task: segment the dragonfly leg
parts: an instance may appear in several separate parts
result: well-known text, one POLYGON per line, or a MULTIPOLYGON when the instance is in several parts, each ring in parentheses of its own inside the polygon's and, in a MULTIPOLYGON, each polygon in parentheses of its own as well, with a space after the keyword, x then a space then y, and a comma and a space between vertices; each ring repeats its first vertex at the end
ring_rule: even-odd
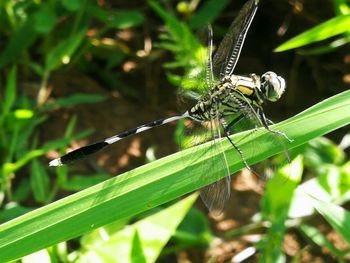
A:
POLYGON ((251 167, 249 165, 246 161, 243 153, 240 149, 232 140, 229 136, 230 136, 230 131, 229 129, 235 124, 242 118, 243 118, 243 115, 240 115, 239 117, 228 124, 226 123, 225 119, 221 118, 220 121, 220 122, 224 129, 224 132, 225 136, 229 141, 234 148, 239 154, 241 159, 248 170, 252 171, 251 167))
POLYGON ((242 113, 241 115, 238 116, 227 125, 225 119, 222 119, 221 121, 224 128, 228 134, 229 135, 231 135, 230 130, 233 126, 239 122, 244 117, 242 113))
POLYGON ((284 137, 286 139, 290 142, 293 142, 293 140, 288 137, 285 133, 277 130, 270 129, 269 125, 274 124, 272 121, 267 118, 261 109, 258 109, 258 113, 260 117, 260 119, 265 129, 269 130, 268 131, 280 136, 284 137))

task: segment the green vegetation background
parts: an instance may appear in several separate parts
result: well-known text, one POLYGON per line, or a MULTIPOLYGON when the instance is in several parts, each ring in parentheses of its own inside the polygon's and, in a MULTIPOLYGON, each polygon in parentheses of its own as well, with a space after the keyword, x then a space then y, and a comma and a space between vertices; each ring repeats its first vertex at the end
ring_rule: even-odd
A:
MULTIPOLYGON (((286 1, 262 1, 250 31, 237 69, 238 73, 276 71, 287 79, 288 90, 281 102, 268 106, 267 112, 276 120, 286 120, 276 125, 276 129, 283 131, 294 141, 288 145, 293 159, 291 164, 276 171, 259 196, 259 209, 248 207, 252 214, 239 221, 235 218, 244 206, 232 208, 220 219, 208 219, 205 209, 194 208, 196 193, 178 202, 179 197, 192 192, 218 179, 220 167, 203 175, 203 168, 209 159, 218 157, 205 155, 208 145, 172 155, 183 132, 184 123, 144 135, 146 143, 139 147, 140 139, 120 145, 110 150, 106 155, 69 167, 48 168, 48 161, 66 152, 67 147, 76 147, 82 139, 90 142, 123 130, 176 112, 176 90, 201 85, 193 81, 191 74, 201 68, 203 47, 195 34, 209 23, 213 24, 216 43, 220 40, 244 1, 161 2, 89 1, 24 1, 5 0, 0 2, 0 97, 0 221, 0 262, 12 260, 59 262, 87 261, 116 262, 134 262, 175 261, 185 255, 192 260, 218 262, 249 257, 264 262, 302 261, 308 258, 323 257, 325 262, 349 260, 350 225, 348 207, 350 179, 350 169, 347 153, 349 142, 347 125, 350 121, 350 93, 346 90, 349 84, 349 40, 350 10, 346 0, 335 0, 320 10, 318 1, 309 1, 303 6, 298 0, 292 5, 286 1), (220 231, 213 225, 231 220, 239 222, 237 226, 220 231), (235 241, 239 244, 231 252, 218 249, 235 241), (182 165, 184 159, 192 158, 193 154, 201 156, 187 166, 182 165), (224 239, 212 250, 216 235, 224 239), (291 237, 298 248, 292 251, 291 237), (328 138, 322 136, 336 130, 328 138)), ((249 152, 252 145, 260 145, 248 161, 256 164, 284 150, 270 142, 263 131, 251 138, 244 132, 233 136, 244 152, 249 152)), ((231 172, 238 172, 244 166, 227 142, 222 145, 229 158, 231 172)), ((271 161, 279 162, 278 156, 271 161)))

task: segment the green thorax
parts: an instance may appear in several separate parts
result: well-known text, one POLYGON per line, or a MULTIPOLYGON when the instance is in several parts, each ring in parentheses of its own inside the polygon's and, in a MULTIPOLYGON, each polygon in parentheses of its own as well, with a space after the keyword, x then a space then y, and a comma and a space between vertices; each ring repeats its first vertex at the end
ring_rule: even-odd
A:
POLYGON ((243 76, 235 75, 223 78, 221 82, 211 88, 207 94, 198 101, 198 103, 189 110, 190 117, 200 121, 207 121, 216 117, 222 112, 229 110, 233 112, 237 112, 241 106, 240 103, 249 103, 254 107, 259 105, 263 102, 259 99, 260 85, 260 78, 254 74, 252 74, 247 77, 243 76))

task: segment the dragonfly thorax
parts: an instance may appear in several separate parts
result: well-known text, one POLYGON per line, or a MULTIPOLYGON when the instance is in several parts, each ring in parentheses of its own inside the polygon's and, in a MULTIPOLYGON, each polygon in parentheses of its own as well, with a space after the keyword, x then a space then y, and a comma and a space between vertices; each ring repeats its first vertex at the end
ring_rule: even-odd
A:
POLYGON ((208 93, 204 96, 189 110, 189 114, 192 119, 199 121, 207 121, 217 117, 223 112, 227 110, 236 112, 240 106, 242 100, 251 103, 255 105, 261 103, 258 101, 255 102, 256 98, 255 97, 256 90, 260 88, 260 78, 254 74, 249 75, 251 76, 244 77, 246 76, 233 75, 224 77, 219 83, 211 88, 208 93))

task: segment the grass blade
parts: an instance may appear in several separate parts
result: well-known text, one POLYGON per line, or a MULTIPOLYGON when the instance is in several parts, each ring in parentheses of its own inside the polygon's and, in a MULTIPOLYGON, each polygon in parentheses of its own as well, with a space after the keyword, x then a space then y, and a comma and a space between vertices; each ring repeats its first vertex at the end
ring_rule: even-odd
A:
MULTIPOLYGON (((71 239, 91 230, 109 223, 129 217, 151 208, 175 199, 185 194, 196 190, 218 179, 216 173, 220 172, 224 176, 224 171, 219 166, 209 171, 203 177, 201 165, 210 159, 218 157, 205 155, 185 168, 183 164, 184 158, 191 158, 192 150, 174 154, 148 164, 89 188, 17 218, 0 226, 0 258, 4 261, 9 261, 65 240, 71 239)), ((294 141, 287 146, 291 148, 303 144, 309 140, 327 133, 350 123, 350 91, 346 91, 324 101, 285 121, 274 126, 274 128, 284 132, 294 141)), ((258 131, 258 136, 254 138, 260 147, 250 161, 254 163, 262 160, 284 150, 282 146, 276 145, 269 141, 265 131, 258 131)), ((226 151, 231 171, 238 171, 244 167, 237 153, 233 151, 229 142, 223 141, 222 148, 226 151)), ((232 136, 235 141, 240 141, 239 146, 243 151, 249 150, 249 143, 246 131, 232 136)), ((207 147, 200 147, 197 151, 204 151, 211 145, 207 143, 207 147)))
MULTIPOLYGON (((179 225, 183 220, 197 198, 198 195, 194 194, 174 204, 131 225, 129 225, 118 231, 110 233, 104 228, 109 238, 91 238, 90 243, 85 243, 82 249, 83 252, 78 261, 81 262, 108 262, 108 260, 117 258, 120 263, 143 262, 151 263, 156 261, 164 247, 175 232, 179 225), (114 248, 124 248, 117 250, 114 248)), ((101 232, 101 229, 96 230, 101 232)), ((92 235, 96 235, 94 232, 92 235)))
POLYGON ((296 48, 316 42, 344 33, 349 31, 350 25, 350 15, 344 15, 342 16, 338 16, 327 21, 317 26, 298 35, 279 46, 273 51, 280 52, 296 48))
POLYGON ((339 206, 334 204, 324 202, 315 198, 313 198, 315 208, 328 222, 344 239, 349 245, 350 243, 350 212, 339 206))

